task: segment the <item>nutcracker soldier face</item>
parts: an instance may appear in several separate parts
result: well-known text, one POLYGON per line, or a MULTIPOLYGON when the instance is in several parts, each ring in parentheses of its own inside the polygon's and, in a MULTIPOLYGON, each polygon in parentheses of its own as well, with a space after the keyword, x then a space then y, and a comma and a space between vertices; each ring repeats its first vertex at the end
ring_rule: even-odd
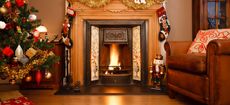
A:
POLYGON ((156 54, 156 57, 153 62, 154 65, 163 65, 163 56, 158 54, 157 56, 156 54))

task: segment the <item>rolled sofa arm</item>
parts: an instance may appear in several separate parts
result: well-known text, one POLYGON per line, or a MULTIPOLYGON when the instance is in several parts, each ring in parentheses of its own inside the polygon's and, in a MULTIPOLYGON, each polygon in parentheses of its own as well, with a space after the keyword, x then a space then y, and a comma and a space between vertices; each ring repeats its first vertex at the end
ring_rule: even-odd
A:
POLYGON ((230 39, 225 40, 227 39, 218 39, 210 41, 207 47, 207 52, 210 53, 214 53, 216 55, 221 55, 222 54, 223 55, 230 54, 230 39))
POLYGON ((230 105, 230 99, 229 101, 230 93, 230 78, 229 74, 230 56, 230 39, 226 40, 221 39, 210 41, 207 47, 207 72, 209 79, 209 85, 210 87, 209 94, 210 105, 220 105, 221 102, 221 105, 230 105))
POLYGON ((192 41, 167 41, 164 45, 164 47, 166 51, 167 56, 174 55, 186 54, 189 48, 192 43, 192 41))

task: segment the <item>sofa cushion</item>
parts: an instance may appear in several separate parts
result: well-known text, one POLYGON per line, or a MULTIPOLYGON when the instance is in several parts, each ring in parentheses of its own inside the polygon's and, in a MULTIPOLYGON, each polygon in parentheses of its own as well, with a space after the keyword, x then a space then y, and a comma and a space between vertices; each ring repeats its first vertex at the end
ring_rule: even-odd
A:
POLYGON ((189 54, 192 53, 206 53, 207 46, 209 42, 215 39, 229 39, 230 37, 230 29, 210 29, 208 30, 201 30, 197 33, 196 37, 190 47, 187 53, 189 54))
POLYGON ((206 73, 206 58, 205 54, 184 54, 182 55, 168 56, 167 60, 168 66, 168 68, 174 69, 186 72, 194 73, 198 74, 202 74, 206 73))

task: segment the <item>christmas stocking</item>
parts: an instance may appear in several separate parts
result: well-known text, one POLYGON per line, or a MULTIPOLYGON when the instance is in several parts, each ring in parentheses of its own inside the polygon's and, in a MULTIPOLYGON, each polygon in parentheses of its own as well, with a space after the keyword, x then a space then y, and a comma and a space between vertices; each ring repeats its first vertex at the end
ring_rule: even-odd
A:
POLYGON ((170 25, 167 17, 165 8, 163 7, 160 8, 156 11, 158 16, 160 27, 159 38, 158 36, 159 40, 159 41, 163 41, 164 40, 168 37, 170 30, 170 25))
POLYGON ((71 48, 73 44, 72 40, 70 36, 71 28, 73 21, 73 20, 76 15, 75 11, 73 11, 75 10, 71 8, 71 4, 70 4, 69 0, 67 0, 66 5, 67 6, 66 9, 66 16, 63 24, 62 35, 62 40, 64 44, 67 48, 71 48))

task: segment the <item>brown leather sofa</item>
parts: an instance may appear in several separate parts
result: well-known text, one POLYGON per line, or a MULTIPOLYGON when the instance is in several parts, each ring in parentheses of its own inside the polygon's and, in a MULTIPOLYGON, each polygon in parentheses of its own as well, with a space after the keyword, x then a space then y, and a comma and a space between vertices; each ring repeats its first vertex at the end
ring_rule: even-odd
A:
POLYGON ((164 46, 166 51, 166 64, 168 68, 167 73, 167 81, 168 91, 170 98, 175 98, 175 93, 179 93, 183 95, 187 96, 202 103, 209 105, 230 105, 230 40, 212 40, 208 45, 206 54, 187 54, 188 49, 192 42, 186 41, 174 41, 166 42, 164 46))

